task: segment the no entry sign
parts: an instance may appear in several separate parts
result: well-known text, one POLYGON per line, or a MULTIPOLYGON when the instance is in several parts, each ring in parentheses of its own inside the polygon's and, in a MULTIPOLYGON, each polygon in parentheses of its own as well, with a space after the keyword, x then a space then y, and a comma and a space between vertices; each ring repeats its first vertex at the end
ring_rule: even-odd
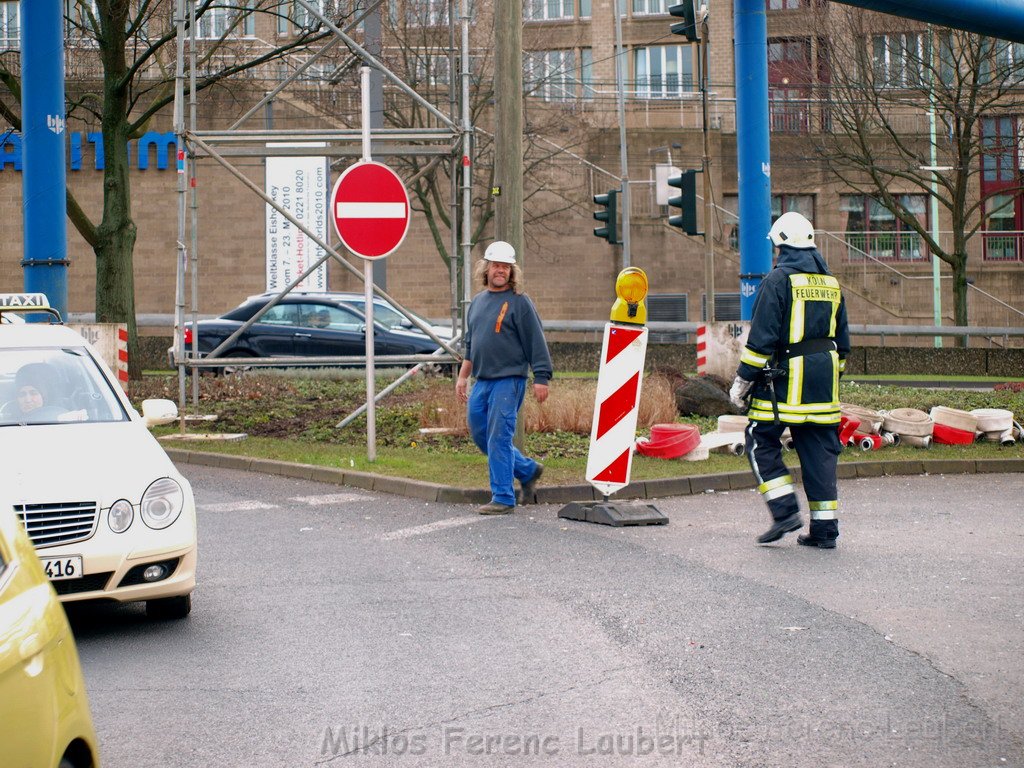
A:
POLYGON ((331 197, 332 218, 341 241, 348 250, 366 260, 386 257, 399 247, 408 232, 410 207, 405 186, 395 172, 386 165, 371 161, 363 161, 351 166, 344 171, 335 184, 331 197))

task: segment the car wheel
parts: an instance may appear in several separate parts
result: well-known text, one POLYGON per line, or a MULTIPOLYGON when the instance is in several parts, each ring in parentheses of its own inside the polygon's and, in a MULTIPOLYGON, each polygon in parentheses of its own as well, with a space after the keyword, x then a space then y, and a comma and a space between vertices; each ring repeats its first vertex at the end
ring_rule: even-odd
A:
POLYGON ((156 620, 165 620, 182 619, 188 616, 191 610, 191 594, 175 597, 154 599, 146 601, 146 610, 148 618, 156 620))
MULTIPOLYGON (((253 369, 250 366, 238 363, 231 365, 225 365, 224 367, 216 369, 217 375, 237 375, 253 369)), ((256 356, 251 353, 243 350, 235 350, 224 355, 224 358, 240 359, 245 358, 252 358, 256 356)))

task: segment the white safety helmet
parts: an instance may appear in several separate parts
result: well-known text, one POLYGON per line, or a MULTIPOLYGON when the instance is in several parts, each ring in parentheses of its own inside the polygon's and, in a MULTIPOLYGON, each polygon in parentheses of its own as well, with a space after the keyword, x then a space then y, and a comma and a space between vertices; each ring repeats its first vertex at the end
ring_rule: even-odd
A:
POLYGON ((816 247, 814 240, 814 229, 812 225, 804 216, 794 211, 785 213, 776 220, 768 233, 768 237, 775 246, 787 245, 794 248, 812 248, 816 247))
POLYGON ((487 248, 484 255, 484 259, 493 262, 512 264, 516 263, 516 256, 514 247, 506 241, 493 241, 487 248))

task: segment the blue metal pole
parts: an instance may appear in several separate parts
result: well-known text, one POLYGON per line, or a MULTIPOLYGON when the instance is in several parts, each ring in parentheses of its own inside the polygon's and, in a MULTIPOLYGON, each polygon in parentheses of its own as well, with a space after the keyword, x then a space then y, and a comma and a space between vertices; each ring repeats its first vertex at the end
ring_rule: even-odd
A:
POLYGON ((740 272, 740 298, 741 320, 751 320, 754 299, 762 279, 772 267, 772 249, 767 237, 771 222, 770 151, 768 116, 767 53, 767 26, 764 0, 735 0, 734 19, 736 90, 737 145, 740 272))
POLYGON ((1019 0, 836 0, 838 2, 857 7, 921 21, 1020 43, 1024 43, 1024 3, 1019 0))
POLYGON ((52 306, 67 318, 67 267, 65 137, 64 49, 62 0, 21 0, 22 118, 24 259, 24 287, 26 291, 46 294, 52 306))

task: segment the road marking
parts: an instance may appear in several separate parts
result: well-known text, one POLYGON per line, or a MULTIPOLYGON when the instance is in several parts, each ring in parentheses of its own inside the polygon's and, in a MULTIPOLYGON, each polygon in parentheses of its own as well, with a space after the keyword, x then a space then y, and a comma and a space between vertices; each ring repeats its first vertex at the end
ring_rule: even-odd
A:
POLYGON ((252 500, 241 500, 241 501, 217 503, 201 504, 197 505, 197 509, 201 511, 220 512, 253 511, 255 510, 276 509, 280 507, 278 505, 252 500))
POLYGON ((337 493, 335 494, 326 494, 313 496, 295 497, 291 497, 289 500, 313 506, 317 506, 362 501, 369 501, 373 498, 364 494, 352 493, 337 493))
POLYGON ((409 538, 415 536, 431 533, 435 531, 466 525, 476 522, 481 522, 480 516, 467 516, 441 520, 418 526, 401 529, 385 533, 380 537, 385 541, 389 541, 409 538))

